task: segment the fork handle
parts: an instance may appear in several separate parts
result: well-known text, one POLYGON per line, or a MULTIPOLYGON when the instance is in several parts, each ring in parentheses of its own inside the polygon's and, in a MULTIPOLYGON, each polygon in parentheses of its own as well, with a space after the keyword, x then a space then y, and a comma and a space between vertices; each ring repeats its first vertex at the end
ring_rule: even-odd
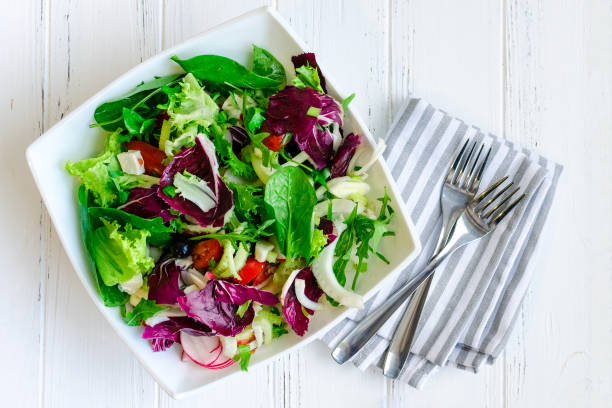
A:
POLYGON ((383 368, 383 374, 389 378, 396 379, 399 375, 404 364, 408 357, 414 338, 420 317, 433 277, 433 272, 426 279, 416 290, 408 302, 407 307, 393 335, 385 356, 383 368))
POLYGON ((433 257, 423 270, 418 273, 372 312, 361 320, 344 338, 336 347, 332 352, 332 356, 337 363, 342 364, 351 359, 376 333, 391 316, 406 300, 433 272, 436 268, 446 257, 459 248, 474 240, 469 234, 455 234, 441 251, 433 257))
POLYGON ((433 273, 427 277, 427 278, 416 290, 408 302, 408 305, 393 335, 385 356, 383 368, 383 374, 389 378, 396 379, 399 375, 404 364, 408 357, 410 350, 416 331, 425 300, 431 283, 433 279, 433 273))

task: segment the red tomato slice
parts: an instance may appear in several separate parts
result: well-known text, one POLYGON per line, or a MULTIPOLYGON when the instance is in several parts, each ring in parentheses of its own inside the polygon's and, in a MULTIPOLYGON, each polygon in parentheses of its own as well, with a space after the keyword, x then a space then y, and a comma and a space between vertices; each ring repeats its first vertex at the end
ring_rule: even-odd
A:
POLYGON ((239 271, 240 279, 239 283, 246 285, 250 283, 255 277, 263 271, 266 266, 266 262, 260 262, 253 258, 248 258, 244 267, 239 271))
POLYGON ((283 140, 283 136, 271 135, 263 139, 262 143, 271 150, 277 152, 281 149, 283 140))
POLYGON ((194 267, 198 269, 202 269, 207 268, 212 258, 217 262, 221 259, 222 253, 222 248, 220 244, 217 240, 213 239, 209 239, 198 242, 193 248, 191 253, 194 267))
POLYGON ((266 266, 259 274, 255 276, 251 283, 253 286, 257 286, 265 282, 271 275, 271 269, 269 264, 266 264, 266 266))
POLYGON ((160 177, 164 169, 163 160, 167 158, 164 152, 149 144, 141 141, 129 141, 127 145, 128 150, 139 150, 144 160, 144 165, 146 174, 160 177))

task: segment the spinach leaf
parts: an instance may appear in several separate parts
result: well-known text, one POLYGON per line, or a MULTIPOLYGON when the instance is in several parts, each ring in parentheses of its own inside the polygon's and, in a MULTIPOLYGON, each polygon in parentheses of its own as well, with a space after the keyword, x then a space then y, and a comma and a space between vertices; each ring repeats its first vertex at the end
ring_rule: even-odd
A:
POLYGON ((121 305, 120 311, 123 321, 129 326, 137 326, 141 324, 141 322, 153 316, 164 309, 164 307, 157 305, 155 301, 142 298, 132 311, 126 313, 125 305, 121 305))
POLYGON ((283 167, 276 171, 267 182, 264 195, 265 208, 269 218, 275 219, 275 230, 277 240, 282 252, 290 259, 297 256, 302 256, 306 259, 310 258, 312 236, 314 227, 313 222, 313 210, 317 201, 314 189, 305 173, 299 167, 283 167))
POLYGON ((164 225, 162 218, 158 217, 151 219, 146 219, 126 212, 119 209, 98 207, 92 207, 87 210, 90 217, 104 218, 110 221, 118 221, 121 225, 130 224, 135 228, 149 231, 150 235, 148 239, 149 243, 156 246, 161 246, 167 244, 172 238, 171 234, 175 231, 170 227, 164 225))
POLYGON ((92 229, 88 212, 89 198, 89 193, 85 186, 81 185, 78 191, 79 207, 79 213, 84 241, 87 253, 87 257, 90 264, 90 268, 93 274, 97 289, 101 296, 105 306, 112 307, 123 305, 129 300, 130 295, 120 290, 117 285, 113 286, 106 286, 103 282, 99 272, 91 256, 92 250, 92 244, 91 237, 92 229))
POLYGON ((283 65, 270 53, 264 49, 253 45, 253 72, 261 76, 270 78, 284 85, 286 82, 286 74, 283 65))
POLYGON ((161 77, 157 77, 152 80, 147 82, 143 82, 126 94, 123 98, 129 97, 136 94, 144 91, 148 91, 157 89, 172 83, 184 74, 173 74, 167 76, 161 77))
POLYGON ((261 89, 277 89, 283 87, 286 81, 284 69, 280 63, 265 50, 260 49, 254 53, 254 66, 252 71, 232 59, 226 57, 215 55, 202 55, 183 60, 174 55, 171 59, 181 66, 185 71, 191 73, 200 80, 215 84, 228 84, 238 88, 261 89))

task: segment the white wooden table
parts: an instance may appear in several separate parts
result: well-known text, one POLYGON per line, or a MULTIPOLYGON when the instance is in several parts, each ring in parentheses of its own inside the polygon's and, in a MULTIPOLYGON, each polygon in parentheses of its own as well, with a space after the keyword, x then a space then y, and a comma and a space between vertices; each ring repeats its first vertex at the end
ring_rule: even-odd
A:
POLYGON ((0 239, 0 405, 7 407, 163 407, 189 406, 250 407, 423 407, 609 407, 612 396, 612 6, 611 0, 405 0, 302 1, 298 0, 188 1, 4 0, 0 17, 0 160, 1 166, 0 239), (421 391, 368 372, 362 373, 350 365, 336 366, 321 342, 211 389, 198 399, 177 402, 170 399, 136 361, 89 301, 67 260, 23 159, 25 147, 59 119, 124 71, 156 53, 225 20, 266 3, 279 10, 316 53, 319 60, 333 74, 342 89, 358 93, 354 103, 365 116, 374 135, 386 133, 397 109, 409 94, 420 96, 469 122, 534 148, 566 166, 541 248, 537 272, 508 348, 495 364, 476 375, 449 369, 441 372, 421 391))

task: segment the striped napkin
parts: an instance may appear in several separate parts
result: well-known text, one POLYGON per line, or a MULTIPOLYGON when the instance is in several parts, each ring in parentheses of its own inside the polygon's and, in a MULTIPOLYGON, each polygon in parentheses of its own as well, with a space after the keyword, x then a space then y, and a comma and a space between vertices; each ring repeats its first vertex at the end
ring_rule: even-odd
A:
MULTIPOLYGON (((399 115, 387 139, 385 157, 413 219, 423 247, 420 256, 403 271, 395 281, 390 281, 380 292, 367 302, 363 310, 355 311, 323 336, 323 341, 332 349, 361 318, 378 305, 414 274, 423 268, 433 253, 441 227, 440 195, 443 178, 450 163, 467 138, 482 141, 493 149, 481 185, 481 190, 506 174, 528 195, 503 222, 488 236, 455 252, 436 271, 420 320, 408 360, 399 378, 417 388, 421 387, 427 378, 440 367, 449 365, 475 372, 485 363, 492 364, 502 351, 517 316, 532 273, 533 254, 551 205, 562 167, 531 151, 499 137, 486 133, 451 116, 420 99, 410 99, 399 115)), ((404 310, 404 304, 352 361, 362 370, 372 366, 382 368, 384 352, 404 310)))

